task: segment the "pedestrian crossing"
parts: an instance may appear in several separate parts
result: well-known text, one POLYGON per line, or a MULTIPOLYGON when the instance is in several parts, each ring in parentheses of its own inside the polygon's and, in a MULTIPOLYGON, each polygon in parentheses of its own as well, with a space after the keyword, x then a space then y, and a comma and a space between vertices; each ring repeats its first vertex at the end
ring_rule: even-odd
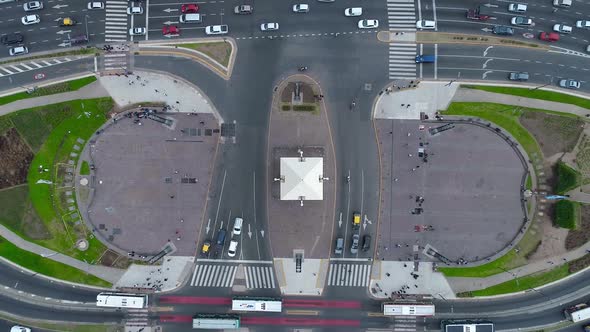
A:
POLYGON ((339 261, 337 262, 331 262, 328 275, 328 286, 353 287, 368 287, 369 285, 371 269, 372 264, 353 262, 343 262, 339 261))
POLYGON ((129 56, 128 52, 119 52, 115 53, 110 53, 104 54, 103 60, 104 64, 104 70, 110 71, 117 70, 121 70, 126 71, 128 67, 128 56, 129 56))
POLYGON ((126 11, 129 5, 129 1, 122 1, 108 0, 106 2, 105 37, 105 42, 123 42, 127 41, 128 29, 128 15, 126 11))
MULTIPOLYGON (((389 44, 388 65, 389 79, 411 79, 416 78, 416 65, 415 61, 417 44, 413 43, 399 43, 393 42, 389 44)), ((387 0, 387 10, 389 30, 394 33, 416 32, 416 18, 414 0, 387 0)))
POLYGON ((125 319, 125 325, 128 326, 140 327, 145 326, 149 326, 150 324, 149 317, 149 313, 147 308, 143 308, 145 309, 128 309, 127 311, 127 315, 125 319))
POLYGON ((417 321, 416 317, 399 317, 399 316, 394 318, 394 326, 393 331, 416 331, 418 330, 417 325, 417 321))
POLYGON ((25 72, 35 70, 73 61, 83 58, 83 56, 71 56, 67 57, 63 57, 45 60, 38 60, 24 61, 20 63, 14 63, 4 64, 0 66, 0 77, 8 76, 25 72))
POLYGON ((193 273, 191 281, 191 286, 200 287, 233 287, 239 267, 243 268, 243 272, 246 283, 246 288, 250 289, 271 288, 276 288, 275 276, 272 265, 245 265, 241 266, 238 264, 198 264, 193 273))

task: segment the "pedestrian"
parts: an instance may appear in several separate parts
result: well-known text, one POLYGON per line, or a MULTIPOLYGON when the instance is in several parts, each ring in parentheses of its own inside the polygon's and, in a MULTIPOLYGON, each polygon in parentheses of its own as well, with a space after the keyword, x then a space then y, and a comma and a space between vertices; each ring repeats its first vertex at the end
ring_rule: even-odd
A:
POLYGON ((390 277, 390 273, 388 271, 386 274, 387 277, 390 277))

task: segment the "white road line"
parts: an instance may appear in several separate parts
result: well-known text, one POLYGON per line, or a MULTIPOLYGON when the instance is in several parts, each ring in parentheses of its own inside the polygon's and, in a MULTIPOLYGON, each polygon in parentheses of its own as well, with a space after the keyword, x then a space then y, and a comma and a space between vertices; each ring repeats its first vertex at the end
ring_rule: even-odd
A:
POLYGON ((32 61, 30 62, 29 63, 39 68, 43 68, 44 67, 40 65, 35 62, 32 61))
POLYGON ((14 74, 14 73, 7 69, 2 67, 0 67, 0 70, 2 70, 8 73, 9 74, 14 74))
POLYGON ((261 260, 261 256, 260 251, 258 233, 259 233, 258 228, 257 218, 256 207, 256 194, 255 196, 256 190, 256 175, 254 170, 253 175, 253 214, 255 233, 256 242, 258 255, 258 259, 261 260))
POLYGON ((13 65, 9 65, 9 67, 11 67, 13 69, 18 71, 19 73, 25 71, 21 69, 17 67, 16 67, 13 65))
MULTIPOLYGON (((434 54, 435 58, 434 65, 434 77, 435 81, 437 79, 438 63, 438 44, 434 44, 434 54)), ((433 1, 434 3, 434 0, 433 1)))
POLYGON ((24 67, 28 70, 32 70, 34 69, 22 63, 18 65, 20 65, 20 66, 24 67))

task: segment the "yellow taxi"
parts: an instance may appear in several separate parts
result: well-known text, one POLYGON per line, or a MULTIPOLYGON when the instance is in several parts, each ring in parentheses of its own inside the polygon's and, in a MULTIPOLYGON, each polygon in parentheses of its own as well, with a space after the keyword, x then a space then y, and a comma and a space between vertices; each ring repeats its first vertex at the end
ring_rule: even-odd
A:
POLYGON ((205 240, 203 244, 202 249, 201 251, 202 255, 208 255, 210 250, 211 242, 209 240, 205 240))
POLYGON ((353 215, 353 228, 357 229, 358 228, 360 227, 361 221, 361 214, 358 212, 354 212, 353 215))
POLYGON ((60 26, 72 26, 76 25, 77 21, 69 17, 67 17, 60 20, 60 26))

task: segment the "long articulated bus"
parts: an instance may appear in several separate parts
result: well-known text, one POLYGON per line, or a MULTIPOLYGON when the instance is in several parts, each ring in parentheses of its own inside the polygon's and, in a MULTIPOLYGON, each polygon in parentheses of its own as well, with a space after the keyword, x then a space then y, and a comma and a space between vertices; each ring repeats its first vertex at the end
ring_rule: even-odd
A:
POLYGON ((566 317, 574 322, 579 322, 585 320, 590 319, 590 306, 585 303, 581 303, 564 310, 564 313, 566 317))
POLYGON ((192 325, 193 329, 238 329, 240 326, 240 316, 233 314, 210 314, 198 313, 193 318, 192 325))
POLYGON ((386 316, 417 316, 430 317, 435 315, 435 307, 433 304, 425 303, 409 303, 391 302, 387 302, 382 304, 383 314, 386 316))
POLYGON ((130 308, 139 309, 147 307, 148 303, 148 295, 144 294, 115 293, 102 292, 98 294, 96 304, 99 307, 126 308, 130 308))
POLYGON ((266 297, 249 297, 237 296, 232 299, 232 311, 243 311, 266 312, 282 312, 282 298, 266 297))

